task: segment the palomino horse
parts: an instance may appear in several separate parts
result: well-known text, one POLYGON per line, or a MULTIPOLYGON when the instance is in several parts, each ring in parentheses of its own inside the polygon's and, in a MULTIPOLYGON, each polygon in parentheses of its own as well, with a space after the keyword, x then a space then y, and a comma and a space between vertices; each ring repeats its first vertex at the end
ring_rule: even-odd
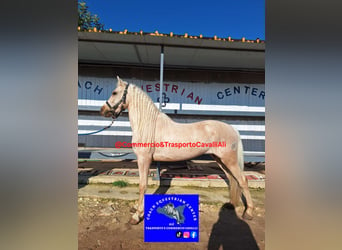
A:
POLYGON ((209 120, 194 123, 184 124, 174 122, 165 114, 159 111, 149 96, 137 86, 126 82, 117 77, 118 81, 117 86, 108 100, 102 107, 100 112, 102 116, 117 118, 123 110, 128 109, 129 118, 133 134, 132 139, 132 143, 146 143, 144 147, 132 147, 137 157, 140 178, 139 187, 140 194, 136 210, 130 221, 131 224, 137 224, 143 219, 144 211, 144 195, 147 189, 149 168, 152 161, 178 161, 187 160, 205 154, 211 154, 225 174, 229 180, 231 203, 237 207, 241 197, 241 189, 246 201, 247 205, 243 215, 245 219, 253 219, 253 205, 247 181, 242 171, 244 166, 242 142, 238 131, 228 124, 219 121, 209 120), (168 146, 172 143, 181 143, 196 142, 205 143, 206 147, 154 147, 151 143, 160 143, 163 142, 168 142, 168 146), (224 147, 210 147, 209 143, 218 142, 222 142, 226 142, 224 147))

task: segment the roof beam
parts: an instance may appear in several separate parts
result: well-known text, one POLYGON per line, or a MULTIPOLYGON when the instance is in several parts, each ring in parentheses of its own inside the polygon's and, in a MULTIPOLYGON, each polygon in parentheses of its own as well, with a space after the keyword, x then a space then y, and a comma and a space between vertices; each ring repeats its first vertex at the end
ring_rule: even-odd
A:
POLYGON ((207 46, 192 45, 188 44, 189 45, 181 44, 183 45, 177 44, 159 43, 143 42, 133 41, 135 42, 129 41, 117 41, 109 40, 97 39, 79 38, 78 41, 80 42, 101 43, 122 44, 136 45, 155 46, 162 46, 166 47, 187 48, 207 49, 212 50, 223 50, 228 51, 226 50, 235 51, 252 52, 265 53, 265 49, 256 49, 236 48, 221 47, 207 46))

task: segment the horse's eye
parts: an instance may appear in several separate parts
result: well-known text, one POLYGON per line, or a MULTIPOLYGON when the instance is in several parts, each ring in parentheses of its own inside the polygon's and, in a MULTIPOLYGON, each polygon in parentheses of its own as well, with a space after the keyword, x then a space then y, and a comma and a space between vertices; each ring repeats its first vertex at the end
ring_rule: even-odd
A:
POLYGON ((118 92, 113 92, 112 95, 116 95, 117 93, 118 92))

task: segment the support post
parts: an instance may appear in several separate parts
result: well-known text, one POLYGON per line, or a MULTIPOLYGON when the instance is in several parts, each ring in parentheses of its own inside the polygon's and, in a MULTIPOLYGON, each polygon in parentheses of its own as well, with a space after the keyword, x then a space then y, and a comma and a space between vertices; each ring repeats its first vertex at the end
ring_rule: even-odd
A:
POLYGON ((164 62, 164 47, 162 44, 161 48, 160 63, 160 85, 159 102, 159 110, 162 111, 162 106, 163 100, 162 96, 163 90, 163 78, 164 62))
MULTIPOLYGON (((159 109, 162 113, 162 109, 163 97, 162 95, 163 91, 163 80, 164 62, 164 45, 161 45, 160 63, 160 85, 159 102, 159 109)), ((161 181, 160 170, 160 163, 158 160, 157 165, 157 167, 156 172, 157 178, 160 182, 161 181)))

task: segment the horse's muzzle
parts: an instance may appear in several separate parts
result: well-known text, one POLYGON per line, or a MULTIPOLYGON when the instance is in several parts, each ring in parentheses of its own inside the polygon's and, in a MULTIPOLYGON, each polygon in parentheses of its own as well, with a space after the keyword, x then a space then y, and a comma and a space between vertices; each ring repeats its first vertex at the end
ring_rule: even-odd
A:
POLYGON ((101 107, 100 114, 105 117, 112 117, 112 119, 116 119, 121 114, 122 110, 120 112, 116 112, 112 109, 108 109, 108 107, 104 105, 104 106, 101 107))
POLYGON ((102 116, 107 117, 111 117, 113 115, 111 110, 109 110, 104 104, 101 108, 100 113, 102 116))

